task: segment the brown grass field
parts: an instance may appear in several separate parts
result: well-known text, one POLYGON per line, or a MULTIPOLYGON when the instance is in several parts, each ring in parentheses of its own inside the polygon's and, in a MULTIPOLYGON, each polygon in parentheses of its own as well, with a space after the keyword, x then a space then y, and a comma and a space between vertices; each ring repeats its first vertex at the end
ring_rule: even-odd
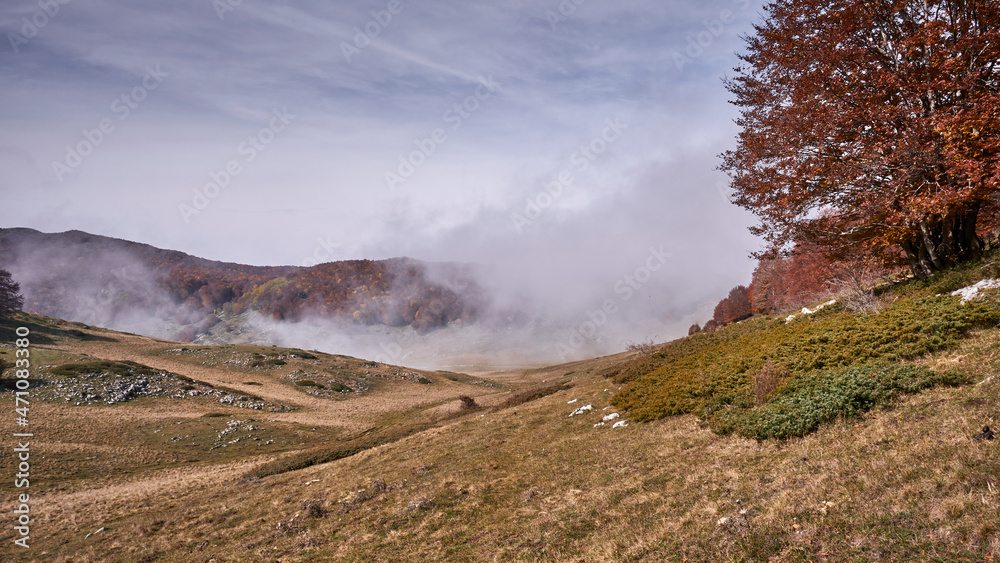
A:
POLYGON ((49 367, 83 359, 127 360, 288 407, 288 412, 249 410, 207 398, 146 397, 112 405, 74 405, 52 400, 31 402, 31 548, 14 546, 15 472, 11 433, 17 432, 12 391, 0 393, 0 413, 7 444, 0 460, 4 522, 0 530, 0 560, 5 562, 442 561, 988 561, 1000 558, 1000 457, 997 442, 971 439, 983 424, 998 427, 1000 330, 979 330, 958 349, 920 359, 932 369, 961 366, 980 383, 908 395, 864 417, 827 424, 806 437, 777 442, 715 435, 691 415, 611 428, 628 414, 600 426, 616 387, 600 374, 629 359, 631 353, 540 369, 470 375, 413 370, 316 353, 313 360, 293 358, 294 351, 261 347, 192 348, 186 352, 169 352, 185 345, 23 314, 0 327, 1 359, 13 361, 13 326, 30 325, 36 378, 48 380, 49 367), (338 374, 368 386, 365 391, 321 397, 286 377, 294 371, 338 374), (281 353, 287 364, 249 367, 239 358, 281 353), (460 396, 472 397, 479 407, 466 409, 460 396), (584 404, 593 410, 568 416, 584 404))

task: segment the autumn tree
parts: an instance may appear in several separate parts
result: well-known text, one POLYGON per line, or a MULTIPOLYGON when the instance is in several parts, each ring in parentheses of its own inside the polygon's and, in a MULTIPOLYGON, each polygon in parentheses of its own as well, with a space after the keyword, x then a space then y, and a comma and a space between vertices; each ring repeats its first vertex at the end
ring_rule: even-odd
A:
POLYGON ((754 313, 773 313, 803 305, 830 294, 832 280, 837 276, 837 270, 830 262, 823 249, 814 244, 800 243, 795 245, 788 256, 765 257, 760 260, 753 274, 750 290, 750 299, 754 313))
POLYGON ((18 283, 14 281, 10 273, 5 270, 0 270, 0 318, 4 318, 12 311, 21 309, 24 303, 24 299, 20 292, 20 287, 18 283))
POLYGON ((720 326, 747 318, 752 315, 752 310, 749 295, 749 291, 747 287, 741 285, 732 289, 727 297, 719 302, 714 311, 713 320, 720 326))
POLYGON ((1000 176, 1000 6, 996 0, 778 0, 765 5, 765 19, 746 40, 747 49, 727 86, 740 110, 738 147, 723 154, 722 169, 730 175, 735 203, 754 212, 761 222, 752 229, 766 239, 769 252, 785 250, 796 240, 810 240, 833 252, 862 248, 869 254, 904 261, 921 279, 958 261, 981 255, 980 217, 994 215, 1000 176))

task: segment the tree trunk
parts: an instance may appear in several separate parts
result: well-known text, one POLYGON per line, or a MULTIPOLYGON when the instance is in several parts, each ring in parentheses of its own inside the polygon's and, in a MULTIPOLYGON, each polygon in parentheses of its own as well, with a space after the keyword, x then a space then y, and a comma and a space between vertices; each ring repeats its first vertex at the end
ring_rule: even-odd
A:
POLYGON ((926 216, 913 226, 910 238, 900 243, 909 263, 911 270, 918 279, 925 280, 934 273, 945 269, 959 262, 982 257, 983 243, 976 233, 979 205, 975 204, 969 207, 954 209, 942 216, 926 216))

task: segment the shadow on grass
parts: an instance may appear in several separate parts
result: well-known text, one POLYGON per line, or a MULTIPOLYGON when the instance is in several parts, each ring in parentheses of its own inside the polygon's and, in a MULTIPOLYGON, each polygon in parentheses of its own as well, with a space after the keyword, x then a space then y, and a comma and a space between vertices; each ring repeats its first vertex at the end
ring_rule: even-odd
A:
MULTIPOLYGON (((17 389, 16 384, 18 380, 9 376, 13 375, 12 367, 9 371, 5 371, 2 375, 7 376, 0 378, 0 392, 12 391, 19 390, 24 391, 25 389, 17 389)), ((45 380, 37 379, 28 379, 29 386, 27 389, 35 389, 49 384, 45 380)))
POLYGON ((19 337, 15 331, 20 327, 27 327, 30 332, 29 339, 32 344, 39 344, 50 345, 55 343, 55 339, 60 338, 82 341, 116 342, 114 338, 94 335, 77 329, 61 328, 55 324, 59 320, 20 312, 16 312, 8 318, 0 318, 0 343, 8 343, 13 344, 19 337))
POLYGON ((346 458, 369 449, 399 440, 434 427, 435 423, 428 422, 384 429, 380 433, 377 428, 370 429, 343 443, 332 447, 328 446, 316 448, 287 457, 266 463, 258 467, 246 475, 243 482, 248 482, 305 468, 346 458))

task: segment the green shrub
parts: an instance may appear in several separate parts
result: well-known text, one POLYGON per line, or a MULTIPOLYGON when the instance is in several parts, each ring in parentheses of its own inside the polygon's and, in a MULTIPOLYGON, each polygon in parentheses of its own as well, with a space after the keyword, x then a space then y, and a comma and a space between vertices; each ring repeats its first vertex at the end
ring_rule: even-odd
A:
POLYGON ((735 431, 744 436, 757 439, 781 439, 808 434, 818 428, 821 423, 840 417, 848 418, 857 416, 876 406, 884 405, 902 393, 913 393, 939 384, 952 385, 968 382, 964 377, 953 372, 937 373, 920 366, 879 363, 875 365, 812 373, 798 378, 776 392, 765 405, 751 409, 733 409, 719 413, 713 419, 714 429, 722 433, 735 431))
POLYGON ((295 385, 303 387, 318 387, 322 388, 323 386, 311 380, 299 380, 295 382, 295 385))
POLYGON ((327 386, 331 391, 336 392, 342 392, 350 389, 342 384, 338 382, 332 381, 327 386))
POLYGON ((422 376, 418 376, 415 381, 420 384, 432 384, 431 380, 422 376))
POLYGON ((273 358, 275 359, 268 359, 266 362, 267 364, 272 365, 278 366, 282 365, 286 365, 287 362, 281 359, 273 358))
MULTIPOLYGON (((614 406, 627 410, 635 420, 646 421, 672 415, 690 413, 703 417, 716 430, 745 432, 755 436, 769 434, 735 422, 733 413, 757 407, 773 417, 777 406, 770 406, 789 389, 797 389, 798 381, 823 374, 844 373, 849 368, 884 369, 884 364, 912 359, 931 352, 954 347, 970 330, 995 326, 1000 322, 1000 306, 994 294, 962 305, 957 297, 945 296, 903 297, 879 313, 859 317, 836 306, 828 307, 810 316, 801 316, 789 322, 773 318, 759 318, 728 326, 711 334, 699 334, 670 343, 649 356, 625 365, 606 375, 625 386, 611 401, 614 406), (770 389, 760 377, 765 365, 781 366, 770 389)), ((908 392, 905 386, 898 391, 908 392)))

